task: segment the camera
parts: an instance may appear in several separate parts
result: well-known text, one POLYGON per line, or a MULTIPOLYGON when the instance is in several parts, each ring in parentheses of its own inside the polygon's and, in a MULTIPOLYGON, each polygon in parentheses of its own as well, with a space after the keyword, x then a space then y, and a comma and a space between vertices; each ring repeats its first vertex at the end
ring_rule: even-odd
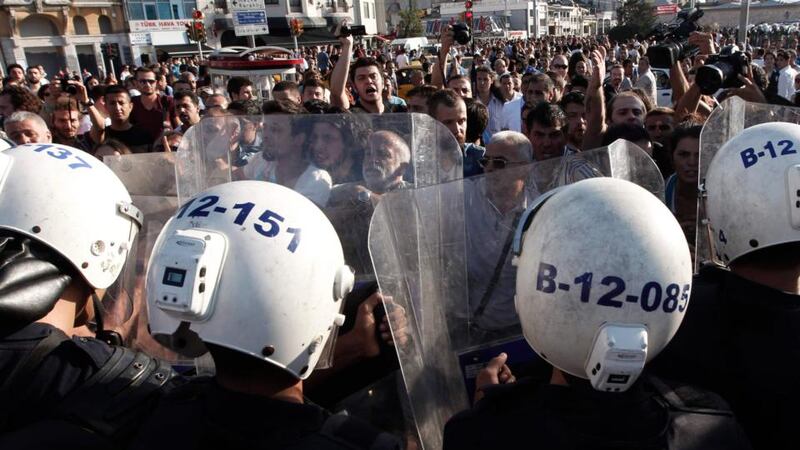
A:
POLYGON ((743 75, 750 62, 748 56, 744 53, 735 45, 728 45, 721 50, 719 54, 714 55, 710 55, 705 65, 697 68, 695 78, 695 82, 703 95, 710 95, 722 88, 737 88, 742 86, 742 82, 738 79, 738 75, 743 75))
POLYGON ((703 16, 704 12, 696 8, 686 11, 681 11, 676 19, 675 23, 669 24, 658 24, 648 36, 648 38, 653 37, 664 43, 652 46, 648 49, 647 53, 651 66, 657 68, 670 68, 679 60, 697 54, 699 48, 688 43, 688 39, 691 33, 699 30, 698 20, 703 16))
POLYGON ((70 78, 66 76, 58 80, 62 91, 70 95, 77 95, 78 91, 77 87, 73 85, 69 84, 70 78))
POLYGON ((356 37, 359 36, 363 36, 367 34, 365 25, 351 25, 344 23, 341 27, 339 32, 339 36, 352 36, 356 37))
POLYGON ((471 34, 467 24, 463 23, 457 23, 452 26, 452 28, 454 39, 458 44, 463 45, 468 44, 471 39, 471 34))

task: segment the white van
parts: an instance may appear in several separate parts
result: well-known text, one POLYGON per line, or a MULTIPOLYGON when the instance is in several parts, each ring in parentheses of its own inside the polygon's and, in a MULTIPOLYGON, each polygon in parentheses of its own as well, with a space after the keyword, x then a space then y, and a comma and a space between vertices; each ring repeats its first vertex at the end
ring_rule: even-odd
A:
POLYGON ((428 41, 426 37, 414 37, 412 38, 402 38, 393 40, 390 45, 393 48, 403 47, 407 53, 411 51, 416 50, 418 54, 421 48, 429 45, 428 41))

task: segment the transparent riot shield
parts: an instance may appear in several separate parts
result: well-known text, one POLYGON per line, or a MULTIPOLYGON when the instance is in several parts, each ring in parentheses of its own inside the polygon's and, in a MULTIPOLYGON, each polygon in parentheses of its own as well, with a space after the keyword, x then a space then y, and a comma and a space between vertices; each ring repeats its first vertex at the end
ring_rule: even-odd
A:
POLYGON ((373 216, 369 239, 370 252, 381 292, 388 298, 387 307, 403 308, 406 320, 390 323, 410 403, 413 430, 409 430, 425 450, 441 448, 444 425, 452 415, 470 405, 477 373, 493 357, 506 351, 513 370, 535 369, 539 359, 521 337, 521 328, 514 307, 516 268, 512 266, 511 246, 516 226, 523 212, 541 195, 556 187, 590 177, 607 176, 622 178, 639 184, 663 200, 664 184, 657 166, 646 153, 633 144, 618 140, 611 146, 523 166, 513 167, 443 184, 400 191, 384 197, 373 216))
POLYGON ((107 329, 110 325, 124 336, 126 346, 142 350, 175 363, 181 363, 180 358, 154 341, 147 331, 147 319, 146 298, 144 290, 147 265, 155 242, 163 226, 178 208, 175 166, 175 155, 171 153, 148 153, 105 157, 104 162, 123 181, 131 196, 133 205, 137 207, 143 215, 143 225, 139 232, 135 260, 126 276, 132 277, 134 281, 127 295, 132 299, 133 313, 131 319, 123 321, 112 319, 104 324, 107 329))
MULTIPOLYGON (((768 104, 746 102, 738 97, 731 97, 723 102, 712 113, 704 125, 700 139, 700 153, 698 173, 698 188, 700 200, 698 204, 695 253, 695 271, 699 270, 702 265, 709 263, 724 265, 721 256, 716 254, 714 243, 721 237, 713 232, 708 222, 704 207, 705 191, 704 185, 706 174, 718 150, 729 140, 751 126, 771 122, 784 122, 800 124, 800 108, 768 104)), ((761 157, 765 155, 754 154, 753 157, 761 157)))
MULTIPOLYGON (((355 269, 358 280, 371 279, 372 269, 367 244, 369 222, 375 207, 383 195, 396 190, 442 183, 462 177, 463 169, 461 150, 449 130, 429 116, 418 114, 347 114, 325 115, 302 115, 226 116, 205 117, 186 133, 177 153, 177 191, 181 203, 211 186, 231 181, 248 179, 272 182, 292 188, 315 202, 328 216, 336 228, 343 246, 347 263, 355 269)), ((189 211, 189 215, 206 213, 201 209, 189 211)))
MULTIPOLYGON (((195 194, 217 184, 244 179, 266 181, 290 187, 313 201, 324 211, 336 230, 343 248, 346 263, 354 269, 357 283, 354 292, 344 300, 346 322, 340 329, 339 341, 354 328, 360 308, 377 291, 368 246, 368 235, 372 214, 387 193, 460 179, 463 174, 462 151, 449 130, 429 116, 416 114, 343 114, 339 115, 285 115, 205 117, 186 133, 177 153, 178 196, 182 205, 195 194)), ((335 374, 328 377, 322 369, 314 373, 326 376, 325 382, 308 383, 307 395, 315 402, 335 411, 343 411, 369 421, 376 427, 401 435, 407 427, 405 389, 396 369, 398 365, 395 350, 380 340, 381 353, 344 370, 333 360, 335 374)), ((189 206, 187 216, 213 214, 221 206, 201 201, 189 206)), ((375 311, 376 322, 380 323, 380 314, 391 312, 381 307, 375 311)))

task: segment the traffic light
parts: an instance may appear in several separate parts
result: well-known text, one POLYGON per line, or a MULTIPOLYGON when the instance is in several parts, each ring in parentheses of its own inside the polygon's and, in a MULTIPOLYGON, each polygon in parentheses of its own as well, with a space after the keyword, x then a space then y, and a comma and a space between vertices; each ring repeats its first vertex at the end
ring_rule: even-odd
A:
POLYGON ((473 6, 473 2, 470 0, 466 0, 465 3, 465 9, 467 10, 471 10, 473 6))
POLYGON ((465 12, 465 20, 470 26, 473 19, 473 12, 468 10, 468 11, 465 12))
POLYGON ((108 54, 111 59, 118 57, 116 45, 114 44, 109 43, 108 46, 108 54))
POLYGON ((473 1, 471 0, 466 0, 465 2, 465 6, 464 19, 466 23, 470 28, 472 27, 473 15, 472 6, 473 8, 473 1))
POLYGON ((205 42, 206 40, 205 30, 203 22, 194 22, 195 40, 199 42, 205 42))
POLYGON ((194 10, 192 14, 193 19, 196 20, 202 21, 204 18, 202 11, 196 10, 194 10))
POLYGON ((186 23, 185 26, 186 30, 186 34, 189 40, 192 41, 196 41, 196 38, 195 29, 192 23, 186 23))

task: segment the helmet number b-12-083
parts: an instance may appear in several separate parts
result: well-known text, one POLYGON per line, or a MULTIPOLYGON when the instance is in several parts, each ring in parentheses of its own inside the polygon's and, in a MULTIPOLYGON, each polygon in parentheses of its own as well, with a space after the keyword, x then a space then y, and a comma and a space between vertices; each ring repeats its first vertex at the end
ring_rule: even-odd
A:
MULTIPOLYGON (((645 312, 653 312, 661 308, 665 313, 684 312, 689 298, 690 284, 685 284, 682 289, 678 283, 672 283, 664 287, 658 282, 652 281, 645 283, 639 295, 625 295, 624 300, 615 300, 619 296, 623 295, 626 289, 626 282, 618 276, 607 276, 601 279, 600 284, 614 287, 609 291, 598 298, 597 304, 601 306, 620 308, 626 303, 637 303, 645 312)), ((557 281, 558 270, 555 266, 544 262, 540 262, 537 276, 536 289, 546 294, 552 294, 559 290, 567 292, 572 288, 571 284, 557 281)), ((594 275, 592 272, 586 272, 574 279, 572 284, 581 288, 580 299, 582 303, 589 303, 594 275)))
MULTIPOLYGON (((239 210, 239 212, 233 220, 233 223, 237 225, 243 225, 256 205, 252 202, 238 203, 229 208, 221 206, 213 206, 220 202, 220 197, 215 195, 209 195, 198 199, 194 198, 185 203, 179 210, 176 219, 182 219, 185 215, 188 217, 208 217, 210 213, 221 214, 225 214, 229 209, 234 210, 239 210), (196 200, 199 205, 187 213, 196 200)), ((267 209, 258 217, 257 222, 253 224, 253 229, 258 233, 268 238, 276 237, 281 231, 281 225, 286 219, 278 213, 267 209)), ((301 228, 286 227, 285 232, 293 235, 287 249, 294 254, 301 241, 301 228)))
POLYGON ((751 147, 739 152, 745 169, 749 168, 756 164, 762 158, 769 156, 773 159, 782 156, 795 154, 798 152, 794 147, 794 142, 789 140, 782 140, 777 142, 777 146, 771 141, 767 141, 762 150, 757 151, 751 147))

